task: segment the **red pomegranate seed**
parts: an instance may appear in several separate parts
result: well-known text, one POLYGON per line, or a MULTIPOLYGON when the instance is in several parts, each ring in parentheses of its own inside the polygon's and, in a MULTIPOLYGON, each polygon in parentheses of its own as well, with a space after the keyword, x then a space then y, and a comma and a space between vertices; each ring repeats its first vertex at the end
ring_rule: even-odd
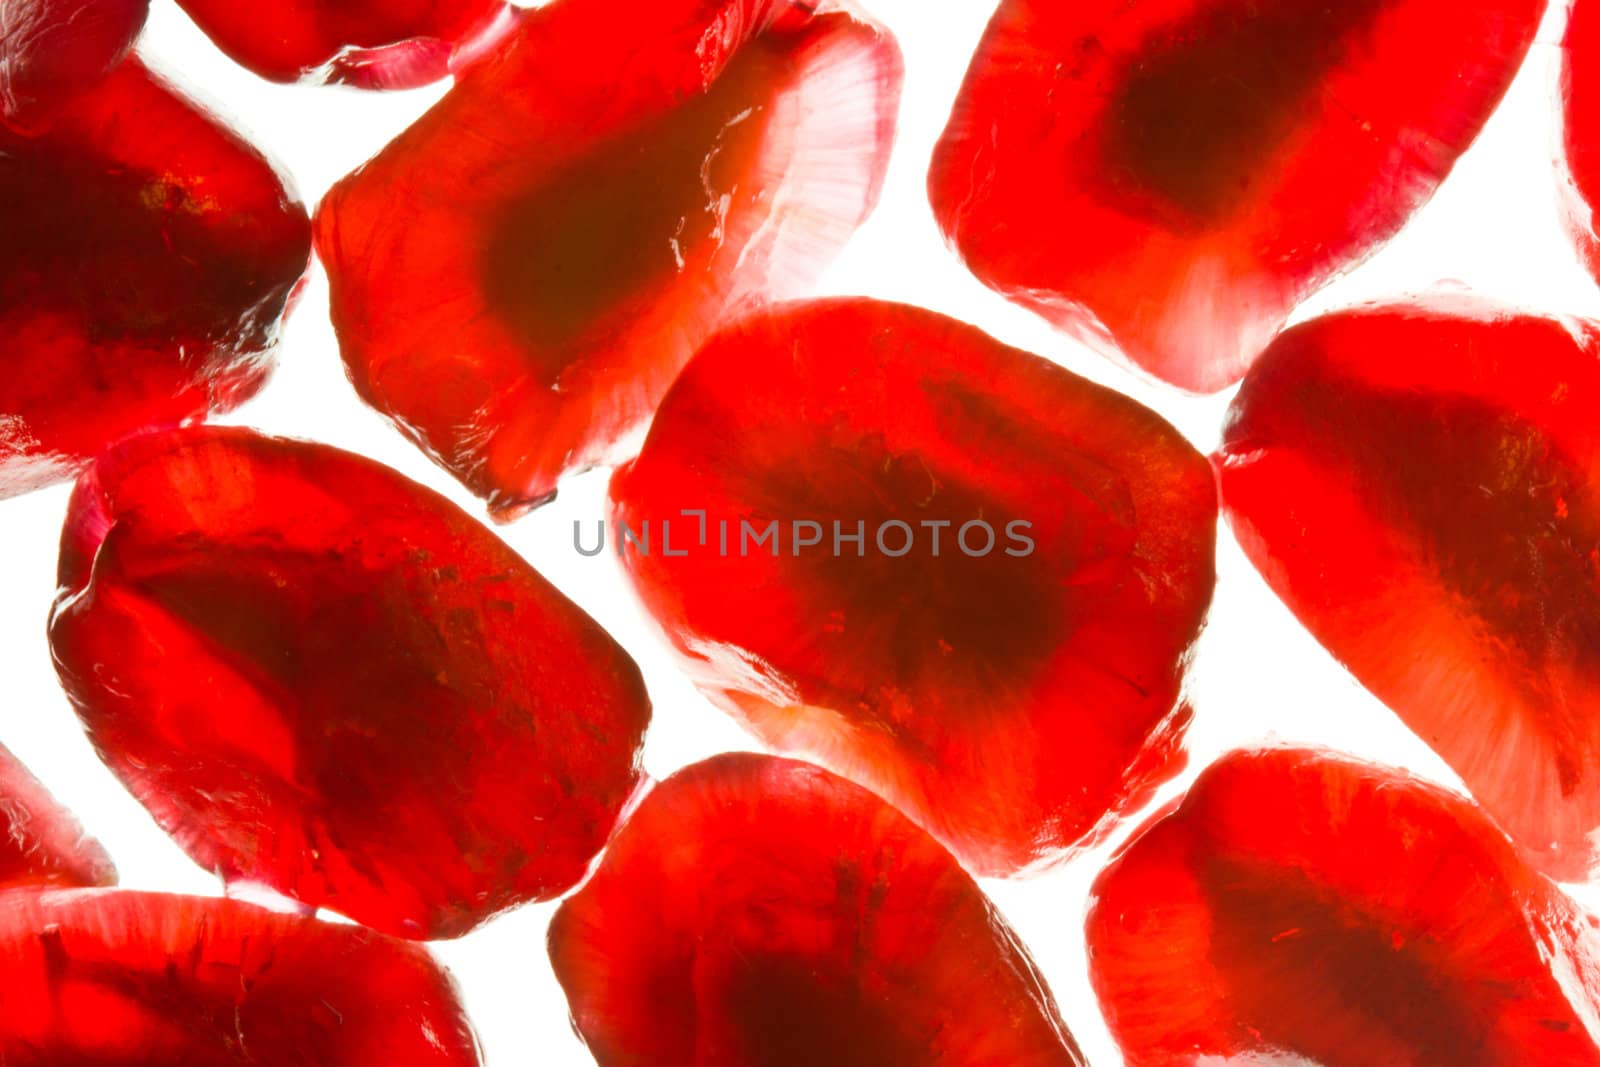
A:
POLYGON ((448 501, 372 461, 327 447, 231 429, 197 428, 134 438, 99 458, 79 482, 67 518, 50 639, 62 680, 102 758, 197 862, 229 879, 265 884, 308 905, 325 906, 386 932, 412 937, 454 937, 509 906, 557 895, 580 879, 636 785, 649 705, 637 667, 606 633, 495 537, 448 501))
POLYGON ((326 1067, 473 1067, 480 1062, 475 1039, 450 977, 421 948, 355 927, 281 915, 237 902, 110 890, 77 891, 0 895, 0 966, 4 967, 6 994, 0 1001, 0 1061, 10 1064, 186 1065, 322 1065, 326 1067))
POLYGON ((501 0, 274 0, 270 3, 240 3, 235 0, 178 0, 184 9, 223 52, 259 76, 276 82, 336 82, 371 89, 403 89, 424 85, 449 75, 459 57, 485 45, 495 32, 509 23, 511 9, 501 0))
POLYGON ((1584 878, 1597 861, 1592 839, 1600 821, 1600 586, 1600 342, 1594 326, 1530 317, 1464 298, 1434 299, 1334 314, 1286 332, 1259 361, 1233 404, 1219 457, 1224 504, 1245 551, 1277 592, 1315 635, 1459 773, 1466 785, 1546 872, 1561 878, 1584 878))
POLYGON ((23 886, 99 886, 115 884, 118 875, 100 843, 86 835, 74 816, 57 802, 37 779, 5 748, 0 745, 0 890, 23 886))
POLYGON ((704 689, 769 746, 811 757, 889 798, 980 873, 1009 873, 1056 858, 1137 804, 1182 766, 1181 737, 1190 713, 1180 694, 1187 654, 1204 620, 1212 589, 1217 490, 1204 459, 1152 411, 958 322, 915 308, 864 299, 795 304, 750 318, 713 339, 685 370, 659 411, 639 458, 614 476, 612 534, 637 589, 704 689))
POLYGON ((1535 35, 1545 0, 1352 0, 1342 3, 1237 0, 1005 0, 988 29, 934 159, 929 188, 938 222, 977 276, 994 289, 1165 381, 1195 392, 1213 392, 1237 380, 1298 302, 1386 242, 1433 191, 1475 136, 1507 87, 1535 35))
POLYGON ((658 786, 619 832, 590 882, 559 909, 550 931, 551 958, 570 1002, 576 1027, 602 1067, 630 1064, 671 1064, 698 1067, 916 1067, 927 1064, 1081 1065, 1083 1061, 1024 948, 974 883, 937 843, 874 795, 811 765, 764 756, 732 753, 691 767, 658 786))
POLYGON ((30 138, 0 129, 0 334, 9 370, 0 380, 0 498, 67 477, 114 439, 146 427, 179 423, 233 407, 254 393, 266 379, 282 318, 309 259, 309 222, 277 171, 249 144, 130 57, 106 79, 61 109, 47 132, 30 138))
POLYGON ((150 0, 6 0, 0 12, 0 126, 29 127, 46 120, 56 106, 97 83, 126 56, 144 24, 150 0))
POLYGON ((1405 774, 1324 752, 1273 748, 1229 754, 1202 774, 1181 804, 1143 830, 1095 883, 1087 925, 1092 984, 1129 1067, 1171 1067, 1200 1064, 1461 1065, 1500 1067, 1600 1065, 1596 923, 1551 883, 1522 864, 1502 834, 1471 802, 1405 774))
POLYGON ((645 419, 699 343, 730 314, 767 297, 801 294, 875 203, 892 138, 900 78, 899 51, 883 30, 834 5, 812 14, 810 4, 747 0, 642 5, 623 14, 612 4, 561 0, 530 13, 495 57, 471 69, 431 113, 328 195, 319 211, 316 244, 330 271, 334 319, 349 372, 360 394, 507 519, 551 497, 562 475, 615 457, 621 440, 645 419))
POLYGON ((1593 274, 1600 278, 1600 246, 1592 204, 1600 201, 1600 74, 1595 68, 1600 52, 1600 6, 1588 0, 1571 6, 1563 53, 1562 94, 1565 110, 1564 136, 1566 176, 1570 184, 1566 223, 1593 274))

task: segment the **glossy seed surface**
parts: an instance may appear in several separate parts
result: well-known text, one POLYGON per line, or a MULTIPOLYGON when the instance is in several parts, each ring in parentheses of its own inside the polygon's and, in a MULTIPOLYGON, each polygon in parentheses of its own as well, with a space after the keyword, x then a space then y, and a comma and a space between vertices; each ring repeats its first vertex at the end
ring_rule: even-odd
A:
POLYGON ((50 639, 59 674, 98 753, 194 860, 231 882, 259 882, 310 906, 329 908, 382 931, 415 938, 452 937, 521 902, 556 896, 580 880, 636 785, 649 704, 637 667, 611 637, 491 533, 448 501, 371 460, 325 446, 219 427, 133 437, 98 460, 78 483, 65 528, 50 639))
POLYGON ((1563 880, 1585 880, 1597 863, 1593 837, 1600 824, 1600 557, 1600 334, 1593 323, 1539 318, 1465 296, 1439 296, 1336 313, 1296 327, 1277 340, 1252 371, 1233 403, 1217 458, 1224 506, 1241 545, 1271 586, 1330 652, 1441 756, 1543 871, 1563 880))
POLYGON ((0 362, 0 499, 69 477, 113 440, 141 429, 184 423, 235 407, 260 389, 271 369, 282 322, 308 265, 311 232, 304 208, 273 164, 243 138, 133 56, 57 112, 46 132, 31 136, 0 129, 0 362))
POLYGON ((701 688, 771 748, 815 759, 889 798, 982 874, 1009 874, 1053 862, 1105 830, 1183 765, 1181 741, 1190 713, 1181 691, 1190 649, 1203 623, 1213 587, 1216 488, 1209 466, 1172 427, 1146 408, 955 320, 905 305, 848 299, 791 304, 750 317, 713 338, 678 379, 655 419, 640 456, 613 476, 609 550, 619 552, 638 592, 701 688))
POLYGON ((1095 883, 1087 925, 1092 984, 1129 1067, 1199 1067, 1212 1064, 1341 1067, 1521 1067, 1532 1064, 1572 1067, 1600 1063, 1596 920, 1521 861, 1502 833, 1468 800, 1398 771, 1324 751, 1271 748, 1230 753, 1203 773, 1184 799, 1137 835, 1095 883))
POLYGON ((600 1065, 673 1064, 683 1067, 858 1067, 956 1065, 1079 1067, 1084 1063, 1024 948, 971 879, 937 843, 874 795, 811 765, 759 755, 733 753, 692 766, 658 785, 620 831, 591 881, 562 907, 551 926, 550 955, 572 1007, 575 1024, 600 1065))
POLYGON ((845 6, 729 0, 651 4, 622 16, 612 4, 562 0, 528 14, 493 56, 464 74, 444 100, 361 169, 335 186, 319 209, 316 246, 330 273, 334 321, 347 368, 359 394, 507 519, 551 498, 562 476, 620 456, 697 346, 728 317, 768 299, 804 295, 876 202, 893 136, 902 65, 892 37, 845 6))
POLYGON ((191 1067, 275 1067, 313 1063, 325 1067, 477 1067, 477 1043, 449 976, 419 947, 355 927, 281 915, 233 901, 109 890, 0 894, 0 968, 8 990, 0 1002, 0 1061, 20 1065, 68 1064, 107 1067, 181 1063, 191 1067))
POLYGON ((1432 193, 1476 135, 1507 88, 1535 37, 1544 0, 1283 0, 1087 0, 1004 0, 982 40, 933 161, 928 183, 935 214, 947 238, 982 282, 1154 377, 1193 392, 1212 393, 1236 382, 1300 301, 1385 243, 1432 193))

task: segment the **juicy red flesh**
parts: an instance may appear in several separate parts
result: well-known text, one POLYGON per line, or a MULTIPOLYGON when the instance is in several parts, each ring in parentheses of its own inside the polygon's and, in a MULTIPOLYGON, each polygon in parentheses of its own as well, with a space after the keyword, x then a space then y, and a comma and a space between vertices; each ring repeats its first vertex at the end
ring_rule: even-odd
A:
POLYGON ((636 666, 605 632, 496 538, 449 502, 376 463, 331 448, 232 430, 202 428, 133 438, 96 461, 76 487, 63 537, 59 595, 49 634, 63 682, 102 758, 197 862, 229 879, 265 884, 308 905, 328 907, 376 928, 409 937, 452 937, 518 902, 555 896, 580 879, 634 788, 649 704, 636 666))
POLYGON ((1223 501, 1240 542, 1261 573, 1317 638, 1454 768, 1470 790, 1545 872, 1564 879, 1585 878, 1598 861, 1591 838, 1600 824, 1600 541, 1600 339, 1594 327, 1520 315, 1479 302, 1443 298, 1331 315, 1286 332, 1258 362, 1233 404, 1219 458, 1223 501))
POLYGON ((6 0, 0 23, 0 126, 27 127, 46 120, 55 107, 100 81, 128 53, 145 22, 150 0, 6 0))
POLYGON ((0 746, 0 890, 24 886, 102 886, 115 884, 117 877, 115 869, 99 842, 86 835, 77 821, 8 750, 0 746))
POLYGON ((900 77, 899 51, 883 30, 839 9, 814 14, 800 2, 664 2, 621 14, 610 4, 564 0, 529 13, 493 57, 471 68, 436 108, 327 196, 319 212, 316 245, 330 272, 333 317, 356 390, 505 518, 551 497, 562 474, 614 458, 624 437, 646 420, 680 368, 720 321, 762 299, 803 293, 875 203, 892 139, 900 77))
POLYGON ((1181 737, 1190 713, 1180 694, 1188 651, 1202 624, 1212 591, 1217 491, 1205 460, 1148 409, 955 321, 919 309, 864 299, 795 304, 749 318, 714 338, 685 370, 659 411, 640 456, 612 480, 614 542, 641 596, 703 688, 768 745, 812 757, 887 797, 981 873, 1008 873, 1055 859, 1136 805, 1182 766, 1181 737), (649 525, 655 539, 647 555, 633 542, 649 525), (684 508, 705 510, 705 539, 684 508), (775 521, 780 529, 763 544, 753 540, 775 521))
POLYGON ((1520 1067, 1531 1064, 1574 1066, 1600 1064, 1594 1001, 1600 990, 1595 920, 1519 859, 1501 832, 1469 801, 1399 772, 1319 751, 1271 748, 1230 754, 1203 773, 1180 805, 1144 829, 1096 881, 1087 926, 1092 982, 1129 1067, 1171 1067, 1209 1063, 1316 1064, 1322 1067, 1520 1067))
POLYGON ((0 1001, 0 1060, 8 1064, 138 1065, 183 1064, 187 1067, 312 1064, 324 1067, 474 1067, 479 1061, 476 1042, 449 976, 419 947, 354 927, 291 917, 226 900, 98 890, 0 895, 0 968, 7 993, 0 1001))
POLYGON ((266 79, 281 82, 339 82, 363 88, 400 89, 421 86, 448 75, 464 53, 485 45, 497 27, 509 21, 509 9, 503 0, 273 0, 269 3, 240 3, 235 0, 180 0, 181 5, 221 50, 243 66, 266 79))
POLYGON ((695 765, 656 787, 618 833, 592 879, 558 911, 550 930, 551 959, 571 1005, 575 1024, 601 1066, 672 1064, 682 1067, 915 1067, 938 1064, 1077 1065, 1083 1063, 1027 953, 975 884, 937 843, 874 795, 807 763, 735 753, 695 765))
POLYGON ((31 137, 0 130, 0 334, 6 371, 0 375, 0 498, 69 476, 113 440, 140 429, 189 421, 240 404, 264 384, 286 307, 309 262, 308 218, 276 170, 251 146, 130 56, 109 77, 59 110, 48 131, 31 137))
POLYGON ((1562 75, 1562 99, 1564 106, 1564 139, 1566 174, 1571 186, 1566 218, 1567 226, 1585 258, 1591 273, 1600 279, 1600 241, 1597 236, 1593 205, 1600 201, 1600 5, 1588 0, 1571 5, 1564 45, 1562 75))
POLYGON ((1258 3, 1254 0, 1088 0, 1005 0, 990 25, 935 155, 928 185, 938 223, 978 278, 999 292, 1165 381, 1195 392, 1215 392, 1238 379, 1297 303, 1390 238, 1443 179, 1499 101, 1534 38, 1545 0, 1371 0, 1258 3))

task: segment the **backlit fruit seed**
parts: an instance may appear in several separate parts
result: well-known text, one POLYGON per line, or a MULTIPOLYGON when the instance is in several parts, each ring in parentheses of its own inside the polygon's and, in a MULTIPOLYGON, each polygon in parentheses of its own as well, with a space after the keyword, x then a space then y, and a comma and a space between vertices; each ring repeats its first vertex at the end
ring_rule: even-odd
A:
POLYGON ((928 186, 938 224, 976 276, 1002 294, 1160 380, 1194 392, 1215 392, 1237 381, 1299 302, 1387 242, 1444 179, 1502 96, 1533 41, 1545 0, 1138 0, 1005 0, 989 25, 933 159, 928 186))
POLYGON ((347 369, 360 394, 507 520, 552 498, 563 475, 618 458, 700 342, 729 317, 773 298, 803 295, 876 202, 893 136, 901 74, 900 54, 888 33, 842 6, 767 0, 679 0, 619 7, 603 0, 562 0, 526 14, 494 58, 464 72, 445 99, 365 166, 335 186, 318 210, 317 247, 330 275, 333 317, 347 369))
POLYGON ((1010 1067, 1080 1067, 1084 1062, 1024 948, 968 875, 932 839, 873 794, 808 764, 754 754, 730 754, 687 768, 656 787, 620 830, 590 881, 561 907, 550 926, 550 954, 580 1034, 602 1067, 649 1063, 696 1067, 929 1067, 954 1064, 1004 1064, 1010 1067))
POLYGON ((199 428, 131 438, 98 459, 76 486, 63 536, 58 598, 49 637, 61 679, 101 757, 195 861, 230 881, 260 883, 312 907, 326 907, 385 932, 416 938, 455 937, 518 903, 557 896, 580 880, 639 781, 640 747, 651 709, 637 667, 609 635, 492 534, 448 501, 371 460, 321 445, 275 438, 240 429, 199 428))
POLYGON ((1176 1067, 1212 1063, 1514 1067, 1534 1064, 1579 1067, 1600 1063, 1593 1004, 1597 993, 1597 924, 1554 885, 1523 864, 1501 831, 1471 801, 1403 773, 1324 751, 1268 748, 1231 753, 1203 772, 1184 798, 1138 833, 1094 884, 1087 924, 1091 980, 1128 1067, 1176 1067))
POLYGON ((416 1067, 478 1067, 478 1046, 452 981, 422 949, 354 926, 281 915, 234 901, 109 890, 0 894, 0 964, 7 994, 0 1001, 0 1060, 8 1064, 89 1064, 116 1067, 169 1063, 206 1067, 313 1063, 329 1067, 367 1067, 379 1063, 416 1067))
POLYGON ((70 477, 105 446, 130 432, 190 422, 236 406, 259 390, 269 373, 284 316, 309 264, 310 228, 305 212, 275 168, 250 144, 133 57, 129 56, 110 75, 57 110, 47 131, 27 136, 0 128, 0 326, 6 368, 0 376, 0 499, 70 477))
POLYGON ((1332 314, 1289 330, 1261 357, 1232 404, 1217 461, 1225 510, 1245 552, 1278 594, 1321 642, 1442 757, 1541 870, 1563 880, 1584 880, 1596 866, 1595 835, 1600 821, 1600 554, 1600 337, 1594 324, 1533 317, 1466 296, 1441 296, 1332 314))
POLYGON ((640 595, 698 684, 762 741, 780 751, 807 756, 887 797, 981 874, 1012 874, 1053 862, 1093 839, 1180 769, 1188 708, 1181 693, 1189 652, 1203 624, 1213 588, 1216 486, 1207 461, 1154 412, 954 320, 913 307, 854 298, 785 305, 747 318, 712 338, 673 385, 636 460, 619 468, 612 482, 611 540, 640 595))

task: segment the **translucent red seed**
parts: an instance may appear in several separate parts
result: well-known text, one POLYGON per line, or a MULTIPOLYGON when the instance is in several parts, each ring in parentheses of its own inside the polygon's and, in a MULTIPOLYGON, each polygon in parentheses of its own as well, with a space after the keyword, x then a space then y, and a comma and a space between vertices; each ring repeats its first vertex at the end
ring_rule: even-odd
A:
POLYGON ((1321 642, 1453 767, 1473 793, 1546 872, 1565 879, 1585 878, 1597 863, 1593 838, 1600 820, 1600 606, 1600 337, 1592 324, 1534 318, 1465 298, 1436 299, 1339 313, 1300 326, 1280 337, 1251 372, 1233 405, 1218 458, 1224 503, 1242 546, 1271 585, 1321 642))
POLYGON ((624 12, 609 4, 562 0, 527 15, 495 55, 466 73, 440 105, 327 196, 319 212, 317 245, 330 273, 333 315, 346 365, 359 393, 506 518, 551 497, 562 475, 614 457, 623 438, 645 420, 697 345, 727 316, 768 297, 802 294, 875 203, 891 143, 900 79, 899 52, 884 31, 841 8, 744 0, 650 4, 624 12))
POLYGON ((1554 885, 1523 865, 1501 832, 1469 801, 1399 772, 1323 752, 1267 749, 1231 754, 1203 773, 1182 803, 1147 827, 1096 881, 1087 927, 1092 983, 1129 1067, 1166 1067, 1212 1063, 1509 1067, 1600 1064, 1596 924, 1554 885))
POLYGON ((127 55, 145 22, 150 0, 6 0, 0 19, 0 125, 26 129, 47 123, 52 112, 72 97, 93 87, 127 55))
POLYGON ((1383 244, 1433 191, 1478 132, 1528 51, 1545 6, 1543 0, 1368 0, 1261 4, 1253 0, 1102 0, 1065 4, 1047 0, 1004 0, 980 46, 933 162, 929 185, 937 221, 974 273, 989 286, 1164 381, 1202 393, 1236 382, 1299 301, 1383 244))
POLYGON ((146 427, 177 424, 234 407, 259 389, 269 372, 282 318, 308 263, 310 239, 308 217, 277 171, 249 144, 130 56, 104 80, 57 111, 48 132, 27 136, 0 129, 0 332, 8 370, 0 380, 0 498, 69 476, 111 441, 146 427))
POLYGON ((619 469, 612 483, 612 540, 644 601, 703 688, 768 745, 809 756, 891 799, 977 871, 1004 874, 1053 860, 1097 833, 1182 766, 1180 742, 1190 712, 1180 693, 1188 654, 1202 624, 1212 593, 1216 489, 1204 459, 1152 411, 965 325, 921 309, 861 299, 794 304, 751 317, 715 337, 685 370, 663 403, 638 460, 619 469))
POLYGON ((9 1064, 86 1064, 113 1067, 169 1063, 205 1067, 251 1064, 307 1064, 342 1067, 390 1064, 408 1067, 474 1067, 480 1062, 474 1037, 450 979, 421 948, 348 925, 333 925, 273 913, 232 901, 101 890, 0 894, 0 969, 7 993, 0 1000, 0 1059, 9 1064))
POLYGON ((446 76, 467 56, 488 44, 511 21, 511 9, 501 0, 274 0, 270 3, 239 3, 234 0, 180 0, 181 5, 221 50, 249 70, 274 82, 336 82, 372 89, 402 89, 423 85, 446 76))
POLYGON ((1593 205, 1600 201, 1600 74, 1597 70, 1600 53, 1600 7, 1589 0, 1571 5, 1563 51, 1562 100, 1564 107, 1564 163, 1567 182, 1566 224, 1593 274, 1600 278, 1600 241, 1597 236, 1593 205))
POLYGON ((86 835, 74 816, 62 807, 11 752, 0 746, 0 890, 24 886, 102 886, 116 883, 117 872, 99 842, 86 835))
POLYGON ((814 766, 763 756, 736 753, 695 765, 658 785, 620 831, 592 879, 556 913, 550 932, 551 957, 572 1007, 574 1023, 602 1067, 645 1063, 708 1067, 865 1067, 952 1064, 1071 1067, 1083 1063, 1027 953, 970 878, 933 840, 875 796, 814 766))
POLYGON ((605 632, 494 536, 445 499, 366 459, 330 448, 231 429, 199 428, 131 439, 100 458, 78 484, 67 518, 50 640, 63 683, 101 757, 198 863, 232 881, 262 883, 308 905, 327 907, 378 929, 410 937, 451 937, 520 902, 558 895, 580 879, 635 786, 649 703, 636 666, 605 632))

